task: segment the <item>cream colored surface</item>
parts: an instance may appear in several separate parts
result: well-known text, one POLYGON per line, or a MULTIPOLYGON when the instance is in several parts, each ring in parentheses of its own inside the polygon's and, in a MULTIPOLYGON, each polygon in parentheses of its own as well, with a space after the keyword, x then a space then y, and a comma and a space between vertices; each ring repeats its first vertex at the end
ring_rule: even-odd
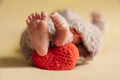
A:
POLYGON ((0 51, 0 80, 120 80, 120 0, 0 0, 0 51), (65 7, 69 8, 71 9, 79 13, 79 14, 87 19, 91 19, 89 17, 89 13, 93 10, 100 10, 104 13, 108 23, 108 27, 107 27, 103 37, 104 45, 102 46, 104 46, 100 53, 95 57, 93 61, 88 64, 75 67, 76 68, 70 71, 54 71, 42 70, 31 66, 26 63, 22 54, 19 49, 19 42, 20 36, 25 27, 26 27, 25 20, 30 13, 35 12, 39 12, 43 10, 49 12, 49 13, 56 9, 60 9, 65 7))

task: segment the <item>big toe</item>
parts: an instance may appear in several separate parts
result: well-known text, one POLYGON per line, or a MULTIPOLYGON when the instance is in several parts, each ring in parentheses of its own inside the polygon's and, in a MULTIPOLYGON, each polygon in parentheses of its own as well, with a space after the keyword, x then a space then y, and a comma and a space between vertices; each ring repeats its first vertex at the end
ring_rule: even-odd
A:
POLYGON ((49 13, 43 11, 42 10, 41 15, 42 20, 47 20, 48 14, 49 13))

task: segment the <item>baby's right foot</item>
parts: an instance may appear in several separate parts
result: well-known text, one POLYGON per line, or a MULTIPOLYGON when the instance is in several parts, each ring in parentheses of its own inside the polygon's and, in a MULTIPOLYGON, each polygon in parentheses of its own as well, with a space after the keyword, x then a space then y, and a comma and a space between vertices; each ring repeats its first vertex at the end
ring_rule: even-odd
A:
POLYGON ((42 56, 46 55, 48 51, 49 44, 49 40, 48 27, 47 20, 48 14, 45 12, 41 12, 41 14, 39 14, 35 13, 28 17, 28 20, 27 18, 26 22, 28 26, 28 30, 30 34, 32 42, 37 53, 42 56))
POLYGON ((54 44, 57 46, 61 46, 65 45, 65 44, 73 41, 73 35, 70 30, 69 26, 67 22, 61 15, 56 12, 52 14, 51 13, 51 18, 55 26, 56 32, 54 38, 54 44))

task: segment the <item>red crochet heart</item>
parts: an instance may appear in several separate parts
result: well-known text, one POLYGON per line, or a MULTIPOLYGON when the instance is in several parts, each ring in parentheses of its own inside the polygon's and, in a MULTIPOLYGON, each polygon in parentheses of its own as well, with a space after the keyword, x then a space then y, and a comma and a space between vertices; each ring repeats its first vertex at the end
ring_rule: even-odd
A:
POLYGON ((63 46, 59 47, 50 48, 46 56, 39 56, 36 52, 36 51, 33 52, 32 57, 33 64, 38 67, 43 69, 52 70, 69 70, 73 69, 79 57, 79 52, 77 48, 74 44, 70 43, 63 46))

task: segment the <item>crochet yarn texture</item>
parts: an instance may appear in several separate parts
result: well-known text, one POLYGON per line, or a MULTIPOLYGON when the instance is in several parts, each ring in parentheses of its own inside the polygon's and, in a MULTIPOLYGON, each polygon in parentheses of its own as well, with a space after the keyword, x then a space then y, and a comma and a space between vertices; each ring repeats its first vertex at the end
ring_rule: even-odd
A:
POLYGON ((44 69, 51 70, 69 70, 73 69, 79 57, 79 53, 77 48, 74 44, 70 43, 67 44, 63 46, 59 47, 50 48, 46 56, 39 56, 36 52, 35 50, 32 54, 32 58, 33 64, 37 67, 44 69))
MULTIPOLYGON (((78 64, 83 64, 90 60, 98 53, 101 48, 102 42, 102 33, 103 31, 98 27, 101 26, 104 28, 104 27, 103 23, 102 25, 96 24, 92 24, 89 22, 88 22, 82 18, 72 11, 65 9, 61 10, 56 11, 60 13, 59 14, 65 18, 69 24, 69 26, 70 28, 75 30, 77 34, 81 34, 82 36, 81 40, 82 40, 83 45, 82 46, 80 45, 77 46, 78 50, 79 48, 80 54, 80 58, 77 63, 78 64), (88 54, 88 56, 83 56, 86 54, 88 54), (88 58, 89 56, 89 60, 88 58)), ((27 61, 28 62, 31 64, 33 64, 32 61, 32 54, 34 50, 35 50, 31 40, 31 38, 27 29, 27 27, 22 34, 21 36, 20 43, 21 50, 22 50, 24 54, 27 61)), ((48 30, 50 38, 51 43, 53 43, 53 39, 55 32, 55 28, 53 23, 51 19, 49 18, 48 17, 48 21, 47 21, 49 26, 49 30, 48 30)), ((51 44, 50 47, 52 46, 51 44)))

